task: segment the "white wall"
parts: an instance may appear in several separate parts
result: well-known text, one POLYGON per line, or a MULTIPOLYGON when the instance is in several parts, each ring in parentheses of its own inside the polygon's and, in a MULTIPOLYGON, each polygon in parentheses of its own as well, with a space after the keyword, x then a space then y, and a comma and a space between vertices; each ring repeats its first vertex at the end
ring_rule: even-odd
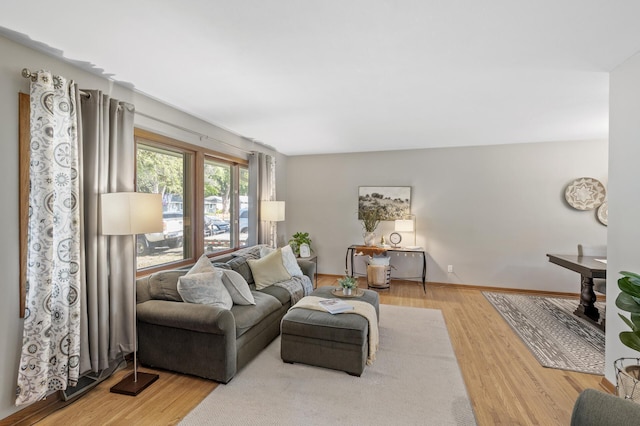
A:
MULTIPOLYGON (((225 142, 241 149, 234 148, 211 140, 202 140, 197 136, 140 116, 135 117, 137 126, 188 142, 246 159, 246 152, 255 149, 274 154, 274 152, 229 132, 206 123, 123 87, 57 59, 20 45, 0 36, 0 133, 3 151, 0 157, 0 168, 4 182, 0 187, 0 213, 3 223, 2 255, 0 259, 3 293, 0 301, 0 420, 19 410, 14 405, 22 332, 22 321, 19 317, 18 198, 18 92, 29 93, 29 82, 19 74, 24 66, 32 70, 45 69, 77 81, 81 88, 99 89, 116 98, 133 103, 138 111, 225 142)), ((277 168, 285 168, 286 158, 282 158, 277 168)), ((286 170, 278 170, 279 174, 286 176, 286 170)))
MULTIPOLYGON (((582 212, 569 207, 564 198, 564 189, 573 179, 588 176, 607 182, 607 141, 582 141, 382 152, 343 155, 297 156, 288 158, 287 210, 292 212, 287 218, 288 232, 308 231, 318 256, 320 273, 343 274, 346 249, 350 244, 362 244, 362 229, 357 217, 358 186, 412 186, 411 211, 417 218, 417 243, 428 251, 428 281, 579 293, 579 275, 547 262, 546 253, 576 253, 578 244, 605 244, 607 229, 597 221, 594 211, 582 212), (447 265, 454 265, 454 274, 447 274, 447 265)), ((386 222, 377 230, 387 236, 392 230, 392 222, 386 222)))
POLYGON ((618 333, 629 330, 618 316, 619 311, 614 304, 619 291, 617 286, 618 272, 622 270, 640 272, 640 185, 640 168, 638 164, 640 157, 640 53, 618 67, 611 73, 610 82, 610 151, 609 166, 610 170, 609 209, 611 220, 608 235, 607 322, 606 345, 606 378, 615 385, 614 360, 623 357, 640 357, 638 353, 619 343, 618 333))

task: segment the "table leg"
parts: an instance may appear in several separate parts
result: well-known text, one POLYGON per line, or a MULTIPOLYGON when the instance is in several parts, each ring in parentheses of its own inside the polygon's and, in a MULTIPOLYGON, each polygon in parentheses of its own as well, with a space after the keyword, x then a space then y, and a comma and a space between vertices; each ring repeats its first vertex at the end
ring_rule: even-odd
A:
POLYGON ((596 296, 593 289, 593 278, 582 276, 581 283, 580 304, 574 313, 576 315, 593 321, 597 324, 600 318, 599 310, 595 307, 594 303, 596 300, 596 296))
POLYGON ((423 290, 426 295, 426 252, 423 252, 423 263, 422 280, 423 290))

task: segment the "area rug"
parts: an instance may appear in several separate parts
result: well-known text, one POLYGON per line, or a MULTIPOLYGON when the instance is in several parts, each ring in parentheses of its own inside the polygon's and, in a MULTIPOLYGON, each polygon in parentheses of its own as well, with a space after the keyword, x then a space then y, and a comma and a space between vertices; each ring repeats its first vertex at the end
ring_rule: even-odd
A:
MULTIPOLYGON (((483 292, 488 301, 492 304, 527 346, 532 353, 544 367, 567 370, 599 375, 604 375, 605 337, 604 332, 573 314, 579 302, 577 298, 572 299, 522 295, 518 294, 483 292)), ((595 302, 602 316, 605 314, 605 303, 595 302)))
POLYGON ((280 357, 280 338, 276 339, 260 355, 244 368, 226 385, 220 385, 183 419, 181 425, 438 425, 476 425, 475 418, 441 312, 437 310, 380 305, 380 345, 374 364, 366 367, 361 377, 355 377, 343 372, 297 364, 285 364, 280 357))

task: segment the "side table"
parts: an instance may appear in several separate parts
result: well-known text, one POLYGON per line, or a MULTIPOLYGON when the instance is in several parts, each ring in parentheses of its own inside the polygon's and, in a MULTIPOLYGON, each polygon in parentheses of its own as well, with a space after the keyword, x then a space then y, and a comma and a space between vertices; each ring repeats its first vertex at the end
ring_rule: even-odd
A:
POLYGON ((310 257, 299 257, 299 259, 314 262, 316 266, 314 274, 313 286, 314 290, 316 287, 317 289, 318 266, 317 254, 313 253, 310 257))
MULTIPOLYGON (((400 279, 420 279, 423 287, 423 290, 426 294, 426 274, 427 270, 426 257, 426 251, 421 249, 407 249, 400 247, 373 247, 356 245, 352 245, 347 248, 345 260, 345 269, 350 276, 362 276, 367 274, 357 273, 354 269, 354 264, 356 253, 373 254, 379 254, 391 252, 396 252, 403 253, 406 255, 410 253, 417 254, 421 257, 422 269, 422 273, 420 277, 403 277, 400 279)), ((394 278, 392 275, 390 278, 394 278)))

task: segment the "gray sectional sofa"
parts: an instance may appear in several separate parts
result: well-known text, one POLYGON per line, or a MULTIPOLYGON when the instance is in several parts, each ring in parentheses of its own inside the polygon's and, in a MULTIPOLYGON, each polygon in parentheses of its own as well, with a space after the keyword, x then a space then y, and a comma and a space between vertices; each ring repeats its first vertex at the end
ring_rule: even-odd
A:
MULTIPOLYGON (((178 278, 189 270, 174 270, 158 272, 146 277, 139 278, 136 283, 137 297, 138 357, 143 365, 189 374, 225 383, 229 382, 237 372, 279 335, 281 320, 291 306, 291 295, 285 288, 273 285, 261 290, 256 290, 250 268, 245 257, 232 255, 212 260, 215 266, 234 270, 242 275, 250 285, 256 304, 247 306, 235 305, 229 310, 213 306, 183 302, 177 290, 178 278)), ((313 282, 316 264, 299 258, 298 263, 304 274, 313 282)))

